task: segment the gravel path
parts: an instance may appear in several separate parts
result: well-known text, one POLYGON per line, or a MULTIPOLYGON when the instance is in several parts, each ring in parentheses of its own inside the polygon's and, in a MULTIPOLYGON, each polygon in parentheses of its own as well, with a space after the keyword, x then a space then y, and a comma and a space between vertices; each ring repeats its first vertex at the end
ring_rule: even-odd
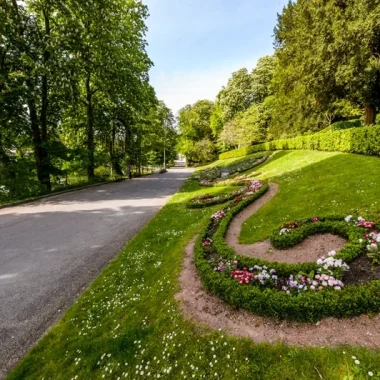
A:
POLYGON ((167 173, 153 175, 119 183, 110 184, 56 196, 32 203, 0 210, 0 378, 4 377, 6 373, 44 333, 49 327, 57 321, 78 296, 97 276, 103 267, 109 263, 129 240, 146 224, 180 187, 191 173, 191 169, 172 169, 167 173))

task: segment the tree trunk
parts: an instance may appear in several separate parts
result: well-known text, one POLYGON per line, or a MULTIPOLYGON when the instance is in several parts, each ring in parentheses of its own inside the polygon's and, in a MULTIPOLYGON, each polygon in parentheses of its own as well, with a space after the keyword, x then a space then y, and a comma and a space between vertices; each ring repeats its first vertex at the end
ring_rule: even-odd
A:
POLYGON ((375 124, 376 118, 376 107, 372 104, 366 104, 365 106, 365 110, 364 125, 366 125, 366 126, 375 124))
MULTIPOLYGON (((48 139, 47 125, 48 105, 48 77, 45 71, 42 77, 41 96, 41 103, 40 126, 40 140, 42 144, 47 143, 48 139)), ((47 149, 43 148, 40 154, 43 162, 43 182, 47 187, 49 191, 51 190, 50 173, 50 159, 47 149)), ((44 8, 45 34, 45 35, 50 37, 50 25, 48 13, 44 8)), ((50 58, 50 53, 46 48, 43 53, 43 58, 45 69, 50 58)))
MULTIPOLYGON (((48 77, 45 71, 42 77, 42 86, 41 113, 40 117, 41 129, 41 137, 43 141, 47 141, 47 125, 48 103, 48 77)), ((43 9, 44 18, 45 26, 45 31, 46 41, 50 41, 50 29, 49 10, 43 9)), ((45 70, 50 58, 50 53, 46 46, 43 53, 43 59, 45 70)))
POLYGON ((141 172, 142 158, 142 142, 141 133, 139 136, 139 149, 138 166, 138 175, 141 176, 141 172))
POLYGON ((130 129, 127 125, 127 123, 123 121, 123 123, 125 130, 125 152, 124 152, 127 159, 127 166, 126 164, 127 170, 127 178, 132 179, 131 163, 132 147, 132 136, 130 129))
POLYGON ((51 191, 51 186, 49 169, 48 158, 48 154, 46 150, 42 145, 43 141, 42 141, 40 132, 36 107, 34 99, 28 99, 28 105, 33 139, 34 153, 38 179, 41 184, 45 186, 48 191, 51 191))
POLYGON ((93 106, 92 101, 93 93, 91 90, 91 75, 88 73, 86 81, 86 89, 87 111, 87 140, 88 158, 87 169, 88 181, 93 181, 95 177, 94 171, 95 167, 94 148, 94 129, 93 106))

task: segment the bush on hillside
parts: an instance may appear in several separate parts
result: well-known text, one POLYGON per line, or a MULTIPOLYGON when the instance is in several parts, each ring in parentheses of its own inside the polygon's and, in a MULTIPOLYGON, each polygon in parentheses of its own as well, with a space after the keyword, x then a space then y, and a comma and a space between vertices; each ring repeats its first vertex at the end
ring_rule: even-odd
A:
POLYGON ((238 157, 255 152, 274 150, 308 150, 335 151, 368 155, 380 156, 380 126, 368 126, 370 127, 353 128, 322 133, 285 139, 276 140, 252 146, 246 149, 246 153, 239 149, 224 153, 219 156, 220 159, 225 159, 227 154, 231 157, 238 157))
POLYGON ((357 127, 362 127, 362 123, 360 119, 356 119, 358 120, 340 121, 336 122, 332 124, 331 125, 331 130, 334 131, 347 129, 357 127))

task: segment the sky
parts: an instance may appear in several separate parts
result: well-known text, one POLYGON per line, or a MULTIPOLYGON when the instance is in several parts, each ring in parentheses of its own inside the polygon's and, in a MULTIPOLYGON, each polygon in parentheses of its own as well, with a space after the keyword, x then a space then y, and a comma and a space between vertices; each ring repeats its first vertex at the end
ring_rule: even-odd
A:
POLYGON ((215 100, 216 95, 227 82, 233 71, 245 67, 251 70, 255 65, 259 57, 273 53, 273 29, 276 24, 277 16, 289 0, 143 0, 148 7, 150 16, 147 21, 148 30, 147 37, 148 44, 147 51, 154 65, 150 72, 151 83, 155 89, 159 99, 164 101, 175 113, 184 106, 195 102, 201 99, 215 100))

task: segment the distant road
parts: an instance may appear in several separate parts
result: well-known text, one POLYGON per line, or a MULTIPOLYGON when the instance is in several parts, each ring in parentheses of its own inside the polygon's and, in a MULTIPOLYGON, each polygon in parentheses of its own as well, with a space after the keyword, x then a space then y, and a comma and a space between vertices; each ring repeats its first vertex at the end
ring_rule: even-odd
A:
POLYGON ((53 323, 57 321, 80 293, 95 279, 105 265, 119 253, 125 243, 135 235, 145 225, 179 188, 190 174, 192 169, 170 169, 168 173, 148 176, 119 183, 110 184, 60 195, 20 206, 0 210, 0 379, 13 366, 53 323))

